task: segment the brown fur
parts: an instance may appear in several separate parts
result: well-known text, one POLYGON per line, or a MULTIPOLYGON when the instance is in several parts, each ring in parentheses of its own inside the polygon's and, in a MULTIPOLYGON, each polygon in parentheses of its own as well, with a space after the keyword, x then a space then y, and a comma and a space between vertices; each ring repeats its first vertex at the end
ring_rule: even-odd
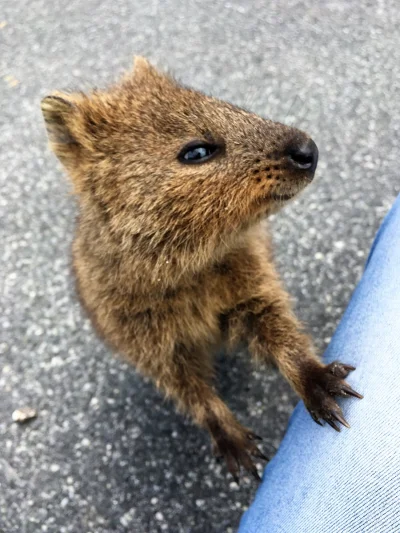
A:
POLYGON ((306 173, 291 169, 283 154, 288 143, 309 139, 304 133, 268 120, 180 85, 157 71, 144 58, 136 58, 134 72, 106 91, 93 91, 90 95, 56 93, 42 100, 42 108, 52 148, 70 174, 80 204, 80 216, 73 248, 74 265, 82 300, 104 338, 142 373, 152 378, 155 384, 200 426, 209 430, 214 446, 226 459, 229 469, 236 478, 240 465, 257 474, 250 455, 262 456, 254 443, 255 435, 240 425, 213 387, 213 355, 223 343, 232 350, 239 342, 246 341, 254 360, 274 362, 309 408, 315 419, 323 418, 333 425, 342 414, 331 393, 342 395, 346 366, 337 376, 317 359, 311 344, 292 312, 287 294, 282 288, 271 259, 264 219, 283 205, 282 199, 299 192, 313 179, 306 173), (206 164, 184 165, 176 159, 180 148, 193 139, 213 140, 222 146, 221 153, 206 164))

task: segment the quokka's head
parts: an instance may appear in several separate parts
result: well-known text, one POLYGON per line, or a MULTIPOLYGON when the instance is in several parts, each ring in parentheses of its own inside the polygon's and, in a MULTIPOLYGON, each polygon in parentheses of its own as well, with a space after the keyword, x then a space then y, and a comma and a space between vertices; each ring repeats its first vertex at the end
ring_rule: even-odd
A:
POLYGON ((69 172, 84 209, 96 210, 113 233, 134 236, 144 245, 157 249, 193 249, 206 242, 215 246, 229 235, 236 234, 263 216, 276 211, 311 182, 317 165, 318 151, 314 142, 303 132, 263 118, 232 105, 180 85, 170 77, 159 72, 141 57, 135 59, 134 69, 117 84, 104 91, 94 91, 87 95, 80 93, 67 94, 59 92, 42 99, 42 109, 52 149, 69 172))

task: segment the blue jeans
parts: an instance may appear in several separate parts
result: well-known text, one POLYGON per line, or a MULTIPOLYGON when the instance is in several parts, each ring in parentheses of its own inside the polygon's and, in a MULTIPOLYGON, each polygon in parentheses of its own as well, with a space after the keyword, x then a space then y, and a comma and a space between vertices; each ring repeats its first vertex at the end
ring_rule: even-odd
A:
POLYGON ((242 518, 239 533, 400 533, 400 419, 397 415, 400 410, 400 196, 380 228, 373 245, 364 274, 324 357, 326 363, 337 359, 357 367, 347 379, 353 388, 365 396, 363 400, 351 399, 338 400, 352 429, 343 429, 339 434, 328 426, 320 427, 313 421, 302 403, 297 406, 290 420, 287 432, 276 455, 266 468, 254 502, 242 518))

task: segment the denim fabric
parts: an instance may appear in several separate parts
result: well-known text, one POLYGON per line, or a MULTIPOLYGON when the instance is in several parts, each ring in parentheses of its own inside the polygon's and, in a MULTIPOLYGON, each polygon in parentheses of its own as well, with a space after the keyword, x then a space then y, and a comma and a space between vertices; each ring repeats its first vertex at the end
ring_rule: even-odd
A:
POLYGON ((364 400, 350 399, 339 400, 351 428, 338 433, 328 426, 321 427, 314 423, 302 403, 298 404, 290 420, 287 432, 277 453, 265 470, 262 483, 251 506, 242 518, 239 533, 400 533, 400 420, 398 415, 400 406, 400 196, 377 233, 364 274, 324 357, 327 362, 337 359, 358 367, 347 379, 354 389, 364 395, 364 400))

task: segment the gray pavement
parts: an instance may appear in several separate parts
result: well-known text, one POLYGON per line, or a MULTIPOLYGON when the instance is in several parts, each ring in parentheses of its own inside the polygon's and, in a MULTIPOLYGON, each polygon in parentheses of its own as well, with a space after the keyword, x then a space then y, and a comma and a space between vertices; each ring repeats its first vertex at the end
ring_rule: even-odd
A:
MULTIPOLYGON (((262 0, 231 1, 95 0, 46 1, 38 0, 3 1, 0 12, 0 232, 1 236, 0 393, 0 529, 7 533, 104 533, 119 532, 228 533, 236 530, 241 515, 253 498, 256 484, 246 476, 239 489, 210 455, 207 437, 175 412, 148 383, 110 353, 95 336, 77 302, 70 267, 70 247, 76 210, 69 186, 58 163, 48 151, 39 108, 39 99, 55 88, 85 88, 110 82, 131 65, 133 54, 143 54, 187 83, 269 117, 299 126, 312 134, 320 148, 319 176, 304 196, 274 219, 277 259, 285 282, 295 299, 299 315, 306 321, 320 350, 326 346, 357 282, 376 229, 400 189, 398 135, 400 120, 400 57, 399 10, 396 0, 382 2, 333 0, 269 2, 262 0), (12 423, 12 411, 25 404, 37 408, 39 417, 23 427, 12 423)), ((276 372, 251 368, 244 353, 231 358, 218 360, 221 392, 242 421, 264 436, 264 452, 272 454, 279 443, 296 398, 276 372)))

